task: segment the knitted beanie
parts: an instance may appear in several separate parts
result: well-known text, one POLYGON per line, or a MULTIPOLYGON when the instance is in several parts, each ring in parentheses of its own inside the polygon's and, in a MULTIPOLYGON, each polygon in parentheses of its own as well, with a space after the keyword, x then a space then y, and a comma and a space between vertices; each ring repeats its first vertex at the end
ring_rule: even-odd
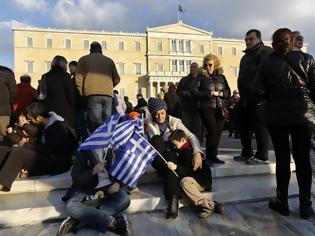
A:
POLYGON ((148 104, 148 108, 150 113, 153 114, 162 109, 168 110, 167 109, 167 105, 165 101, 158 98, 151 97, 150 99, 149 97, 148 104))

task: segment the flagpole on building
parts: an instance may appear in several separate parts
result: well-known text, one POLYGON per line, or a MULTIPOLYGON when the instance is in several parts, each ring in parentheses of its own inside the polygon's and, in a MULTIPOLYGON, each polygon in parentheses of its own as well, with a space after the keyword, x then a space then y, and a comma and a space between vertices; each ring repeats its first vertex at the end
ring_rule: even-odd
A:
POLYGON ((179 9, 177 9, 177 22, 179 22, 179 9))

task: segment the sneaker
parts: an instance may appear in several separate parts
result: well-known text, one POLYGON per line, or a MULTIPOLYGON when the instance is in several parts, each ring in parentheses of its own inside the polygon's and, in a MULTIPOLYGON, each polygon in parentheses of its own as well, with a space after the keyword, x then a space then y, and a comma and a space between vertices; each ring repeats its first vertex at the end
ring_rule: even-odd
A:
POLYGON ((214 210, 213 208, 208 201, 204 201, 201 205, 199 205, 200 212, 199 214, 199 218, 205 219, 205 218, 209 217, 214 210))
POLYGON ((268 206, 271 210, 275 211, 284 216, 289 216, 289 208, 288 204, 284 203, 277 199, 275 199, 277 200, 271 199, 268 204, 268 206))
POLYGON ((262 165, 269 164, 269 160, 263 160, 253 157, 255 158, 253 158, 246 160, 246 164, 249 165, 262 165))
POLYGON ((127 215, 123 214, 125 215, 120 215, 116 217, 115 218, 114 227, 111 231, 119 235, 129 236, 133 235, 132 234, 131 226, 128 220, 127 215))
POLYGON ((78 223, 78 221, 71 217, 69 217, 65 219, 61 224, 56 235, 58 236, 62 236, 67 234, 68 233, 72 232, 75 233, 76 231, 76 227, 78 223))
POLYGON ((224 208, 223 204, 219 203, 216 201, 214 201, 214 213, 220 214, 224 214, 224 208))
POLYGON ((235 156, 233 157, 234 161, 245 161, 249 159, 250 158, 245 157, 241 155, 237 155, 239 156, 235 156))

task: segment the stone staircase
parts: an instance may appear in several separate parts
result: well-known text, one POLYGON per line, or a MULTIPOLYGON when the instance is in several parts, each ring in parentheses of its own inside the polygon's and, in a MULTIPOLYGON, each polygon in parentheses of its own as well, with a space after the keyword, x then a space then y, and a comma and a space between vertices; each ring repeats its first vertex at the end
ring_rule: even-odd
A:
MULTIPOLYGON (((53 177, 47 176, 24 178, 17 179, 14 183, 10 192, 6 193, 0 193, 0 227, 6 227, 20 225, 30 224, 47 221, 60 220, 66 217, 64 205, 61 199, 66 190, 71 184, 70 172, 53 177)), ((248 201, 255 201, 275 196, 276 187, 275 178, 275 172, 274 153, 270 151, 270 164, 266 165, 257 165, 249 166, 242 162, 235 162, 232 157, 240 152, 237 150, 221 149, 219 157, 227 162, 225 165, 218 165, 212 168, 213 180, 213 192, 203 193, 209 198, 214 199, 227 204, 248 201)), ((161 180, 153 169, 150 169, 139 182, 140 192, 131 195, 131 204, 127 211, 130 213, 136 213, 146 211, 161 210, 166 208, 166 202, 162 193, 162 187, 161 180)), ((295 175, 296 174, 292 173, 289 191, 290 196, 298 194, 298 187, 295 175)), ((184 206, 190 204, 186 199, 182 199, 179 206, 184 206)), ((294 163, 291 163, 291 170, 295 169, 294 163)))

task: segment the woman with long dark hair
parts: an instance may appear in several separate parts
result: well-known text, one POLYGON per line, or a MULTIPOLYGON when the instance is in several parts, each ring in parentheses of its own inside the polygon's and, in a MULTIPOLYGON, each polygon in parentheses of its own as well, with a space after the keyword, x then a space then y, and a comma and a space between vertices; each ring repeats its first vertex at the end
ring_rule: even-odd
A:
POLYGON ((290 178, 290 156, 291 152, 289 138, 291 136, 293 158, 296 166, 296 172, 299 188, 300 212, 300 218, 307 219, 314 215, 311 199, 312 171, 310 160, 311 133, 310 120, 314 119, 315 83, 315 66, 314 59, 308 54, 300 52, 299 53, 291 51, 293 44, 293 36, 291 30, 285 28, 281 28, 274 32, 272 39, 272 45, 274 52, 262 64, 258 72, 255 85, 255 92, 257 99, 265 101, 265 109, 264 114, 266 123, 269 130, 275 151, 276 161, 277 199, 269 201, 269 208, 285 216, 289 216, 288 195, 288 189, 290 178))

